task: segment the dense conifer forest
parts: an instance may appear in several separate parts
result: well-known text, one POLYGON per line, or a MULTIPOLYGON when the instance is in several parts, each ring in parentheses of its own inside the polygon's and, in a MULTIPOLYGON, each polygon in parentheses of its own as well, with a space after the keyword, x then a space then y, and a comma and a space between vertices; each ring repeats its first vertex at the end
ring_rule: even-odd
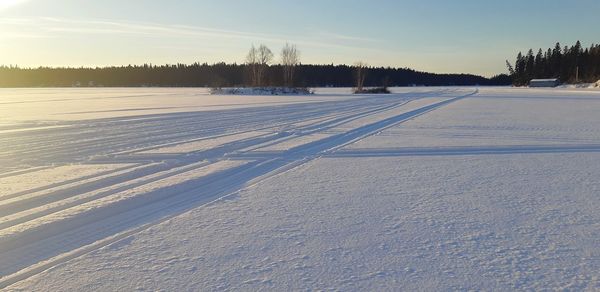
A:
MULTIPOLYGON (((50 68, 46 67, 32 68, 21 68, 14 66, 0 66, 0 87, 71 87, 75 86, 136 87, 145 86, 168 87, 214 87, 247 86, 251 84, 248 73, 249 69, 247 64, 234 64, 218 63, 214 64, 200 63, 193 64, 157 65, 146 64, 135 66, 106 67, 90 68, 50 68)), ((421 72, 406 68, 399 68, 369 67, 364 86, 406 86, 417 85, 436 86, 459 85, 509 85, 512 80, 508 75, 501 75, 491 78, 468 74, 438 74, 421 72)), ((326 86, 343 87, 350 87, 355 85, 355 67, 346 65, 313 65, 299 64, 296 68, 293 86, 304 87, 322 87, 326 86)), ((283 66, 279 65, 271 65, 266 68, 265 77, 265 86, 279 86, 285 84, 283 66)))
POLYGON ((507 65, 513 79, 513 84, 517 86, 527 85, 531 79, 550 78, 559 78, 561 82, 570 83, 576 83, 585 82, 590 83, 595 82, 600 79, 600 45, 593 44, 588 48, 583 48, 581 42, 577 41, 575 45, 562 47, 560 43, 556 43, 555 47, 544 50, 540 48, 535 54, 532 48, 524 56, 522 52, 518 54, 514 65, 507 61, 507 65))

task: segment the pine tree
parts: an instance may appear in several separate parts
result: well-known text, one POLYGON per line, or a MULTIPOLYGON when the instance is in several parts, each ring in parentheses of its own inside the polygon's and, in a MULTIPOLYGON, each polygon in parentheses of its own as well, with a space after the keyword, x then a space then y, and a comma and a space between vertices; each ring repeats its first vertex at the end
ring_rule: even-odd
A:
POLYGON ((517 56, 516 62, 515 65, 515 85, 520 86, 525 85, 526 83, 526 78, 525 74, 526 66, 526 62, 520 51, 517 56))
POLYGON ((545 63, 544 61, 543 52, 541 48, 540 48, 535 58, 534 71, 534 78, 543 78, 544 64, 545 63))
POLYGON ((533 54, 533 50, 531 49, 529 49, 529 50, 526 57, 526 61, 525 76, 526 80, 529 80, 534 78, 534 72, 535 58, 533 54))
POLYGON ((550 68, 552 73, 551 72, 551 76, 555 78, 559 77, 561 66, 562 56, 561 47, 560 43, 557 42, 553 51, 552 52, 552 60, 550 68))

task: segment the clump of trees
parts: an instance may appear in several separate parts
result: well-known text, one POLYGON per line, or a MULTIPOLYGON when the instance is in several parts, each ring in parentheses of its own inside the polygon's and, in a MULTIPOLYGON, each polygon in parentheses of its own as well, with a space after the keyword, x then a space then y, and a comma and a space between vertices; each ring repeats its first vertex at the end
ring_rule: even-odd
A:
POLYGON ((383 77, 382 81, 378 87, 369 88, 365 88, 365 81, 369 71, 369 67, 367 63, 361 61, 354 63, 355 75, 355 86, 352 91, 357 94, 362 94, 366 93, 371 94, 386 94, 391 92, 388 89, 389 80, 389 76, 383 77))
POLYGON ((354 68, 355 66, 355 75, 356 85, 354 91, 355 92, 362 92, 364 88, 364 83, 367 75, 368 65, 364 62, 360 61, 355 63, 354 68))
POLYGON ((269 65, 272 61, 274 57, 273 53, 269 48, 264 45, 260 45, 257 50, 253 44, 246 58, 246 63, 248 67, 250 79, 250 86, 260 87, 264 85, 265 81, 265 72, 269 65))
POLYGON ((507 66, 515 86, 523 86, 528 84, 531 79, 548 78, 558 78, 562 82, 570 83, 587 82, 595 82, 600 79, 600 45, 593 44, 588 48, 583 48, 580 41, 577 41, 575 45, 562 47, 559 42, 555 44, 554 48, 550 48, 545 51, 540 48, 535 55, 532 48, 524 55, 519 51, 514 65, 507 61, 507 66))
POLYGON ((355 93, 390 93, 389 89, 388 91, 389 76, 385 76, 382 80, 378 87, 365 88, 365 81, 369 72, 369 65, 362 61, 354 63, 354 75, 355 85, 352 91, 355 93))
MULTIPOLYGON (((262 43, 257 49, 253 44, 246 57, 246 64, 248 69, 249 85, 253 87, 264 87, 267 83, 265 73, 274 59, 274 55, 270 49, 262 43)), ((299 51, 295 45, 286 44, 281 51, 281 64, 283 85, 287 87, 294 87, 294 75, 296 67, 299 63, 299 51)))

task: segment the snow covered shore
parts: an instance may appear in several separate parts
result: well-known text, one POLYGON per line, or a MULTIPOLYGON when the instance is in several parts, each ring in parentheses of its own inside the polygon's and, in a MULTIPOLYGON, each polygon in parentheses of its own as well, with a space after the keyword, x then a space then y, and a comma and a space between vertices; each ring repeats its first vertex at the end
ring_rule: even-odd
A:
POLYGON ((590 83, 572 84, 567 84, 559 86, 559 88, 576 88, 591 89, 595 89, 600 88, 600 80, 594 83, 590 83))

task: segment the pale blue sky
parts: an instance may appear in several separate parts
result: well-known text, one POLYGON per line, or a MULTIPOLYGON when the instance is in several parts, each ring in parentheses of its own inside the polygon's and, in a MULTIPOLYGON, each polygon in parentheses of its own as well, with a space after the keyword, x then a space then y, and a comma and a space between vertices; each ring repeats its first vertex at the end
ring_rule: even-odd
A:
POLYGON ((17 64, 23 66, 93 66, 152 63, 158 64, 225 61, 242 63, 249 45, 264 43, 277 53, 286 42, 297 44, 302 53, 302 63, 340 63, 351 64, 359 60, 378 66, 410 67, 419 70, 443 73, 452 72, 481 74, 487 76, 505 72, 504 59, 512 60, 519 50, 553 46, 556 41, 570 45, 579 39, 586 45, 600 42, 598 36, 600 0, 531 0, 527 1, 423 0, 390 1, 328 0, 237 0, 203 1, 181 0, 0 0, 0 64, 17 64))

